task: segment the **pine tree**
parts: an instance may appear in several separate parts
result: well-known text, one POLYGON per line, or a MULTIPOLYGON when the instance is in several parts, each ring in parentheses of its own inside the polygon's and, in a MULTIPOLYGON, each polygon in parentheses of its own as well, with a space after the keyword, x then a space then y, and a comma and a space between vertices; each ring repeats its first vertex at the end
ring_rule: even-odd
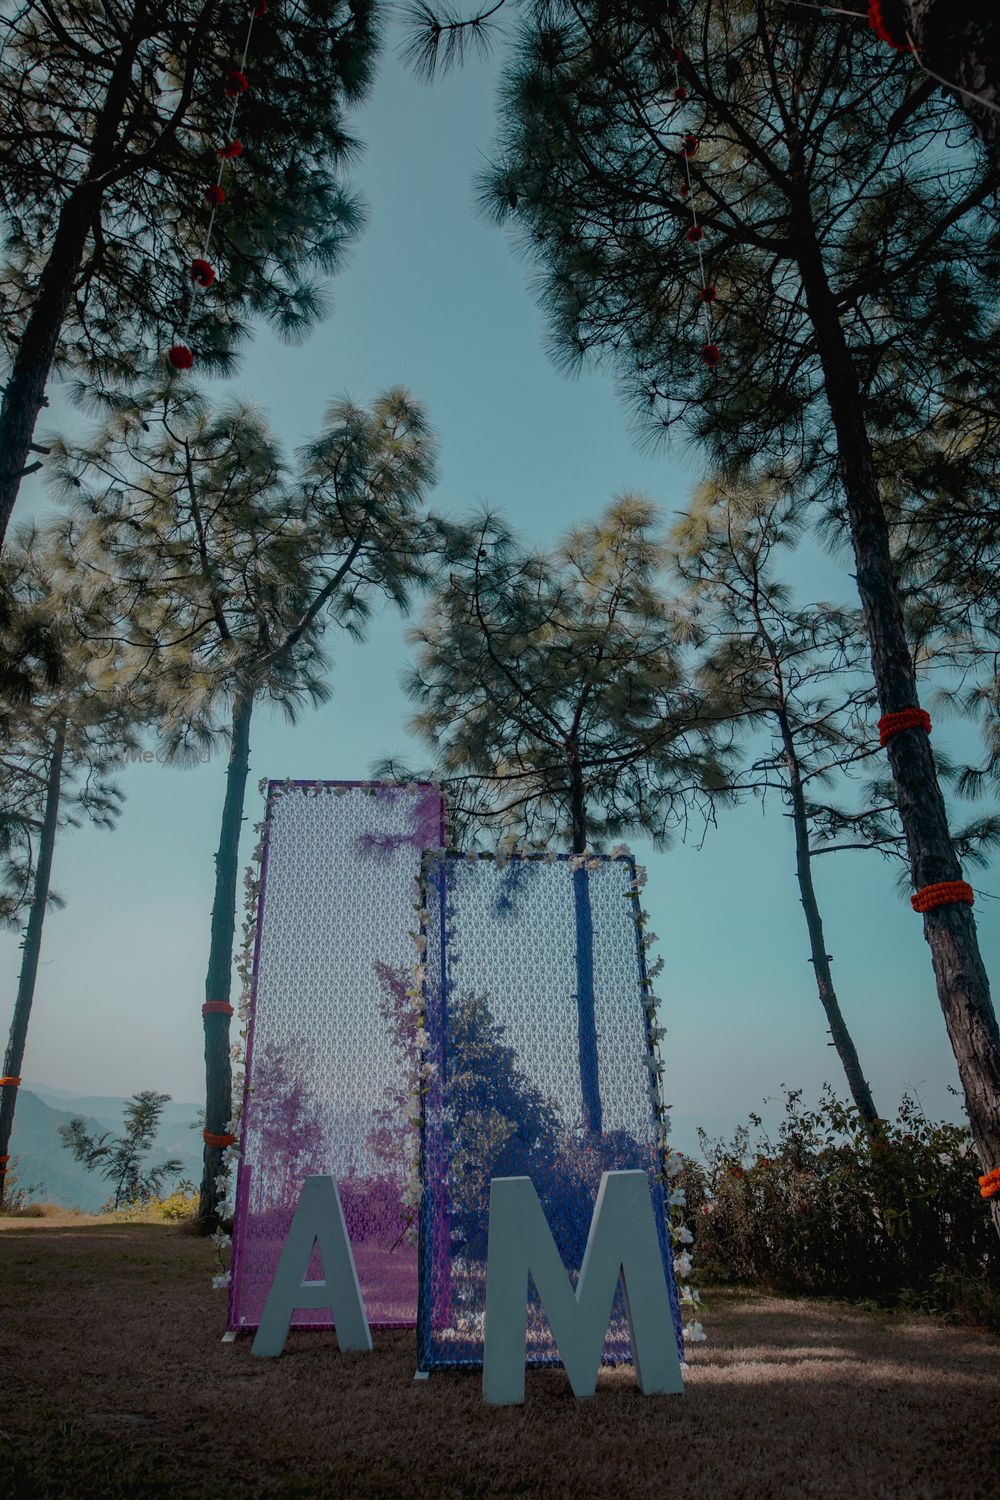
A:
MULTIPOLYGON (((61 666, 58 685, 36 695, 30 703, 10 706, 5 716, 6 739, 0 750, 0 917, 7 926, 19 926, 26 910, 21 964, 2 1076, 17 1080, 21 1073, 40 960, 44 921, 49 908, 63 905, 51 882, 55 845, 61 831, 87 820, 99 827, 114 828, 124 798, 113 777, 129 748, 137 743, 137 711, 113 658, 97 659, 79 633, 68 599, 53 585, 54 560, 33 530, 20 533, 0 564, 11 598, 58 648, 61 666)), ((3 1201, 5 1172, 17 1098, 17 1084, 0 1087, 0 1197, 3 1201)))
POLYGON ((102 1176, 112 1184, 113 1198, 110 1202, 111 1211, 117 1211, 122 1204, 144 1204, 161 1193, 166 1179, 179 1174, 182 1169, 182 1161, 173 1158, 151 1167, 144 1159, 154 1143, 163 1106, 172 1096, 149 1090, 137 1092, 126 1104, 123 1113, 123 1132, 119 1137, 106 1132, 97 1137, 89 1136, 82 1117, 75 1117, 58 1129, 63 1143, 88 1170, 100 1169, 102 1176))
POLYGON ((246 8, 171 0, 52 4, 31 0, 4 8, 4 37, 0 60, 0 209, 6 230, 5 261, 0 279, 0 339, 8 368, 0 412, 0 544, 28 461, 37 418, 52 371, 80 377, 86 385, 128 383, 166 353, 188 326, 200 366, 228 372, 252 318, 263 317, 288 338, 306 330, 325 310, 324 290, 311 277, 335 270, 364 215, 339 175, 357 147, 344 128, 344 106, 364 98, 370 83, 378 37, 372 0, 331 0, 269 12, 256 6, 238 121, 240 154, 226 158, 225 203, 215 214, 211 251, 216 280, 204 297, 195 298, 191 261, 201 256, 222 151, 230 146, 231 74, 238 71, 249 19, 246 8))
POLYGON ((324 637, 330 625, 362 638, 373 600, 382 596, 404 609, 413 585, 427 578, 438 533, 422 512, 425 492, 435 477, 435 446, 423 409, 400 387, 377 397, 370 411, 343 399, 328 406, 322 433, 302 449, 295 472, 289 469, 260 412, 234 403, 215 412, 191 386, 179 397, 121 403, 90 444, 53 446, 62 491, 73 505, 58 534, 67 572, 136 672, 147 674, 168 756, 217 740, 223 714, 229 753, 213 904, 204 1014, 206 1073, 205 1162, 200 1211, 203 1226, 214 1228, 222 1152, 232 1110, 229 1017, 240 836, 250 759, 250 730, 255 703, 270 701, 292 721, 301 707, 329 697, 324 637))
MULTIPOLYGON (((600 356, 617 370, 647 431, 685 427, 724 469, 746 466, 762 453, 787 463, 803 496, 838 473, 882 714, 919 707, 916 681, 875 463, 871 431, 917 434, 958 370, 976 391, 995 390, 1000 242, 995 204, 998 172, 973 142, 945 150, 944 133, 961 118, 944 94, 914 95, 915 72, 851 17, 816 18, 797 6, 762 7, 745 0, 701 0, 676 24, 670 8, 553 1, 529 15, 504 82, 500 148, 482 191, 496 218, 517 223, 525 250, 540 263, 554 349, 568 364, 600 356), (697 315, 711 308, 712 333, 698 332, 697 315)), ((963 901, 925 906, 922 924, 978 1150, 987 1170, 1000 1162, 1000 1038, 971 908, 963 901)), ((919 727, 892 734, 887 747, 915 890, 953 894, 962 873, 927 734, 919 727)), ((990 1204, 1000 1231, 1000 1194, 990 1204)))
POLYGON ((464 556, 456 555, 411 639, 420 649, 406 688, 421 708, 411 726, 437 753, 443 780, 459 787, 458 813, 467 823, 499 824, 515 835, 565 837, 576 857, 572 873, 576 942, 579 1050, 584 1126, 595 1137, 602 1129, 595 1012, 591 897, 585 856, 591 840, 637 828, 650 832, 661 846, 699 798, 706 808, 727 790, 727 699, 697 693, 685 678, 681 648, 655 586, 663 549, 655 534, 655 509, 643 497, 628 493, 615 500, 598 523, 573 529, 550 556, 528 554, 494 518, 483 516, 464 556), (462 789, 472 789, 471 805, 461 796, 462 789))
MULTIPOLYGON (((793 828, 797 879, 819 997, 855 1103, 869 1130, 877 1127, 878 1114, 835 990, 813 875, 815 857, 842 849, 872 849, 905 865, 905 844, 890 779, 877 774, 862 784, 858 807, 844 808, 831 801, 827 788, 855 781, 876 755, 872 709, 875 702, 860 614, 826 602, 797 607, 775 567, 784 553, 786 576, 794 567, 793 549, 803 530, 803 517, 788 504, 775 478, 752 481, 705 483, 671 533, 674 569, 687 590, 683 604, 692 610, 702 651, 699 677, 723 688, 758 713, 745 722, 768 729, 770 742, 740 774, 737 787, 765 798, 770 789, 778 790, 793 828)), ((1000 821, 994 816, 977 819, 954 835, 964 859, 982 865, 1000 838, 1000 821)), ((955 782, 954 770, 938 753, 938 770, 955 782)))

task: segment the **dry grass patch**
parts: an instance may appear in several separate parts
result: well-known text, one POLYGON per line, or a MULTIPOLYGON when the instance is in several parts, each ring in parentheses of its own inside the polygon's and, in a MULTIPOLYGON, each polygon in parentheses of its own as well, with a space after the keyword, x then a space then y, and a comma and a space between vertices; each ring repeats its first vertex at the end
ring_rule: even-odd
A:
POLYGON ((604 1372, 594 1401, 574 1402, 562 1371, 529 1371, 524 1409, 485 1408, 476 1375, 446 1374, 415 1385, 413 1334, 377 1332, 372 1356, 342 1356, 332 1335, 295 1333, 280 1361, 253 1360, 248 1338, 223 1346, 224 1303, 210 1288, 210 1245, 165 1225, 62 1224, 16 1220, 0 1237, 0 1494, 22 1497, 212 1497, 292 1495, 330 1497, 533 1495, 587 1497, 617 1491, 626 1496, 819 1500, 995 1500, 1000 1493, 1000 1452, 992 1437, 1000 1395, 1000 1339, 924 1319, 860 1312, 842 1304, 716 1293, 704 1321, 712 1342, 694 1349, 684 1398, 641 1398, 629 1370, 604 1372))

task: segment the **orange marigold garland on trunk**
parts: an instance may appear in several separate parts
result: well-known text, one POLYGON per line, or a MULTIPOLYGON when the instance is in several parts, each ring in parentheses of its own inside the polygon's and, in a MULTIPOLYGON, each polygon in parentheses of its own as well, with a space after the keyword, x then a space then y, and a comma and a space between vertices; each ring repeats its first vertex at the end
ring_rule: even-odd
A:
POLYGON ((996 1167, 978 1178, 980 1194, 983 1199, 989 1199, 1000 1193, 1000 1167, 996 1167))
POLYGON ((962 880, 933 883, 922 888, 911 896, 911 907, 919 914, 942 905, 962 903, 974 905, 974 894, 972 886, 962 880))

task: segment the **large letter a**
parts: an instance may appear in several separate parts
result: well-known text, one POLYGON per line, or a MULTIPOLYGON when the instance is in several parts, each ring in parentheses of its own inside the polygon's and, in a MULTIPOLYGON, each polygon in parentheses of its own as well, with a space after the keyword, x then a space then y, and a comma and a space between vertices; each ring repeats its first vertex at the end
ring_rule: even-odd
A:
POLYGON ((528 1275, 533 1278, 575 1396, 593 1395, 619 1274, 622 1280, 637 1378, 643 1394, 683 1392, 680 1364, 646 1173, 638 1170, 603 1173, 578 1284, 575 1291, 563 1265, 532 1182, 528 1177, 497 1178, 491 1184, 488 1245, 483 1394, 489 1404, 518 1404, 524 1401, 528 1275))
POLYGON ((332 1313, 341 1350, 371 1351, 372 1341, 336 1183, 330 1176, 310 1176, 305 1179, 251 1351, 253 1355, 273 1356, 282 1353, 294 1310, 306 1308, 326 1308, 332 1313), (319 1248, 325 1280, 305 1281, 314 1246, 319 1248))

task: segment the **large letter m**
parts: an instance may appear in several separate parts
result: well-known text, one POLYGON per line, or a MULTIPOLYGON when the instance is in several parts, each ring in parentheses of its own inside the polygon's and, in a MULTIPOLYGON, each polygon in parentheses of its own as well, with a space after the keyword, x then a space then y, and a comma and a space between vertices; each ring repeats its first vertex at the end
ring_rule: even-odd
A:
POLYGON ((593 1395, 619 1276, 622 1282, 638 1384, 644 1394, 681 1393, 683 1386, 668 1294, 646 1172, 637 1170, 603 1173, 577 1286, 573 1288, 529 1177, 497 1178, 491 1182, 488 1250, 483 1387, 485 1401, 496 1404, 516 1404, 524 1401, 528 1276, 533 1279, 574 1393, 578 1397, 593 1395))

